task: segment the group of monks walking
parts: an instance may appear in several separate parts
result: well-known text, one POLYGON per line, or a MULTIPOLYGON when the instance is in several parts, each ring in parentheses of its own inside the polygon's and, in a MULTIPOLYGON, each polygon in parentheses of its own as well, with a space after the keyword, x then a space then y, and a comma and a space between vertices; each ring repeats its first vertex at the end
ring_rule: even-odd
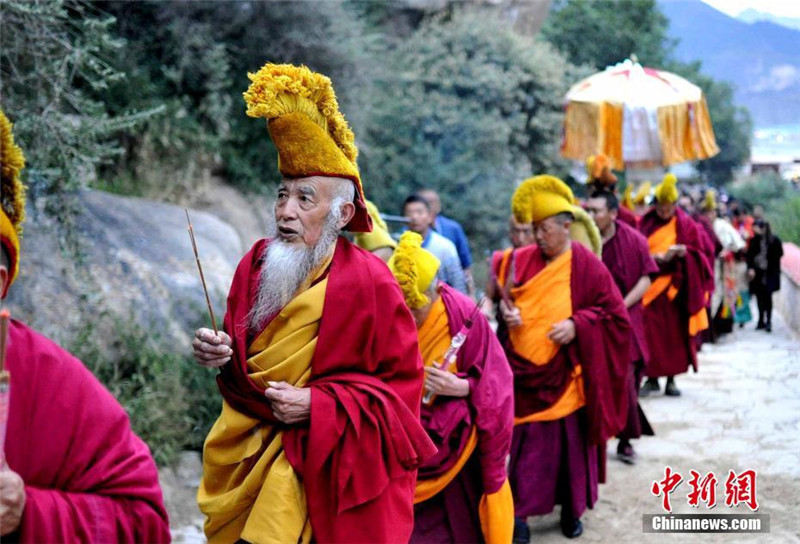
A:
MULTIPOLYGON (((570 539, 582 534, 582 514, 597 502, 599 485, 606 477, 606 442, 617 437, 619 459, 636 462, 631 440, 653 432, 638 404, 640 379, 666 377, 665 395, 680 395, 673 378, 696 365, 697 336, 708 326, 711 264, 699 225, 679 208, 674 176, 667 176, 654 192, 654 206, 639 217, 621 205, 614 191, 615 180, 603 156, 589 164, 591 191, 581 206, 568 185, 551 175, 537 175, 522 182, 510 197, 512 248, 493 255, 486 304, 478 305, 467 293, 470 275, 458 286, 448 285, 442 259, 426 248, 427 232, 408 231, 394 241, 373 205, 365 200, 353 134, 340 111, 329 79, 302 66, 267 64, 254 74, 244 96, 249 117, 263 118, 278 153, 281 179, 276 196, 273 231, 248 250, 235 271, 222 330, 197 329, 193 342, 194 357, 203 366, 217 369, 223 407, 205 442, 198 501, 208 542, 294 543, 529 542, 528 518, 560 509, 561 531, 570 539), (341 234, 354 233, 355 245, 341 234)), ((169 533, 154 464, 120 408, 79 362, 17 321, 12 323, 7 364, 14 388, 9 433, 30 437, 6 444, 0 490, 0 535, 24 541, 167 541, 169 533), (51 402, 26 405, 23 399, 43 397, 51 402)), ((3 145, 3 259, 0 274, 5 292, 18 270, 21 215, 6 197, 22 164, 8 166, 3 145)), ((3 115, 4 142, 11 129, 3 115)))

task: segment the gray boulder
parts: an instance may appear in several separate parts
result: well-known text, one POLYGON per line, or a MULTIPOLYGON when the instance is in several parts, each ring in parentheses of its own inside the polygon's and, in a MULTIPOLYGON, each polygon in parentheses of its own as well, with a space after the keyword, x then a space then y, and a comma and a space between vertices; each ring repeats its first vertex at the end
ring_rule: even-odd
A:
MULTIPOLYGON (((13 316, 20 318, 59 342, 69 343, 90 325, 94 335, 114 334, 109 327, 130 324, 150 329, 160 345, 179 351, 188 351, 192 329, 201 323, 209 327, 210 321, 190 242, 183 208, 138 198, 118 196, 98 191, 85 191, 79 194, 81 212, 76 221, 82 242, 82 255, 77 263, 74 255, 64 255, 59 249, 56 226, 51 222, 29 213, 22 240, 20 277, 11 289, 8 302, 13 316)), ((210 213, 190 210, 201 261, 219 327, 225 311, 225 299, 236 267, 244 252, 241 235, 230 225, 210 213)))

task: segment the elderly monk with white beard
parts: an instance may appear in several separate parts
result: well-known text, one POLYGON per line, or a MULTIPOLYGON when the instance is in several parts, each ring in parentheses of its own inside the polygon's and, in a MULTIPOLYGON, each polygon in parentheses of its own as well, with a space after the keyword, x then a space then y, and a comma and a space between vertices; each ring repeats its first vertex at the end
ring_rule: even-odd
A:
POLYGON ((206 517, 205 532, 210 542, 292 543, 299 542, 407 542, 413 526, 413 501, 417 466, 436 451, 419 422, 423 374, 414 321, 391 273, 380 259, 340 237, 340 231, 368 232, 372 229, 357 168, 353 135, 338 108, 330 80, 303 67, 267 64, 257 73, 248 75, 253 83, 244 95, 250 116, 266 118, 269 132, 277 149, 282 177, 275 205, 275 231, 255 245, 239 264, 230 290, 223 332, 199 329, 193 343, 195 359, 204 366, 221 368, 218 381, 223 398, 222 413, 208 435, 204 449, 204 471, 197 502, 206 517))

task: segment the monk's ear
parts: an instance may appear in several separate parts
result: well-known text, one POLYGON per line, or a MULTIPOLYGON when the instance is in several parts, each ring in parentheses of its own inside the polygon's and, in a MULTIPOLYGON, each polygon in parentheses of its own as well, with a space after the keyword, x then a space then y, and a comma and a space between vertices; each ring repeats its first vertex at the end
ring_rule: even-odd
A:
POLYGON ((347 202, 341 205, 341 216, 340 220, 337 224, 337 228, 342 229, 351 221, 355 214, 355 204, 352 202, 347 202))

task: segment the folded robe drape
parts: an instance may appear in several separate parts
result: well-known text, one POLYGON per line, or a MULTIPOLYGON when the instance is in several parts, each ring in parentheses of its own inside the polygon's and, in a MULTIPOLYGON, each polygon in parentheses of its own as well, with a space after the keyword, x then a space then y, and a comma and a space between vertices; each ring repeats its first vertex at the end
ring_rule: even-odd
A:
MULTIPOLYGON (((593 253, 579 243, 573 242, 572 246, 569 283, 571 314, 576 330, 576 339, 568 345, 560 348, 547 364, 538 366, 518 352, 504 323, 499 322, 498 333, 514 373, 515 385, 515 416, 521 418, 550 407, 562 396, 574 369, 581 366, 585 397, 589 444, 599 445, 618 433, 624 426, 627 412, 627 388, 629 376, 630 322, 621 297, 609 272, 593 253)), ((514 250, 511 256, 515 263, 505 268, 514 272, 513 284, 520 287, 545 268, 546 262, 540 249, 534 245, 514 250)))
MULTIPOLYGON (((484 540, 490 543, 510 541, 513 533, 513 504, 506 476, 505 463, 510 447, 512 428, 512 376, 502 349, 488 323, 479 313, 457 358, 456 369, 450 369, 470 382, 470 395, 464 398, 436 397, 433 403, 422 407, 422 422, 440 451, 420 468, 417 489, 417 502, 425 501, 451 484, 466 464, 470 457, 477 456, 480 468, 477 479, 480 483, 481 497, 470 514, 478 517, 484 540)), ((461 328, 476 308, 473 301, 445 284, 439 284, 440 299, 435 303, 426 321, 420 329, 420 344, 425 364, 432 364, 434 360, 440 361, 452 338, 461 328)))
POLYGON ((54 343, 18 321, 10 320, 6 365, 11 377, 7 433, 4 450, 7 466, 21 476, 25 484, 26 503, 19 530, 1 539, 5 542, 169 542, 170 536, 167 514, 163 504, 156 466, 146 445, 131 430, 128 417, 121 406, 80 361, 54 343))
POLYGON ((673 376, 687 371, 690 365, 697 371, 696 349, 692 337, 708 327, 706 308, 708 277, 713 274, 713 263, 709 262, 698 225, 680 208, 676 208, 674 216, 666 221, 660 218, 654 208, 644 215, 640 224, 640 231, 647 237, 651 255, 665 252, 670 245, 681 244, 687 247, 686 257, 659 264, 659 272, 652 279, 652 283, 642 302, 645 307, 645 328, 650 357, 646 370, 648 377, 673 376))
MULTIPOLYGON (((303 483, 314 540, 318 542, 407 542, 413 526, 413 494, 417 467, 436 450, 419 422, 419 406, 422 384, 422 364, 418 350, 415 325, 392 274, 381 260, 339 237, 328 275, 321 320, 307 385, 311 390, 311 417, 308 424, 284 428, 282 440, 287 459, 303 483)), ((245 255, 236 272, 228 299, 225 329, 234 340, 232 361, 224 366, 217 380, 225 401, 242 414, 277 424, 264 395, 264 387, 248 378, 246 358, 249 336, 246 319, 254 299, 267 240, 261 240, 245 255)))

